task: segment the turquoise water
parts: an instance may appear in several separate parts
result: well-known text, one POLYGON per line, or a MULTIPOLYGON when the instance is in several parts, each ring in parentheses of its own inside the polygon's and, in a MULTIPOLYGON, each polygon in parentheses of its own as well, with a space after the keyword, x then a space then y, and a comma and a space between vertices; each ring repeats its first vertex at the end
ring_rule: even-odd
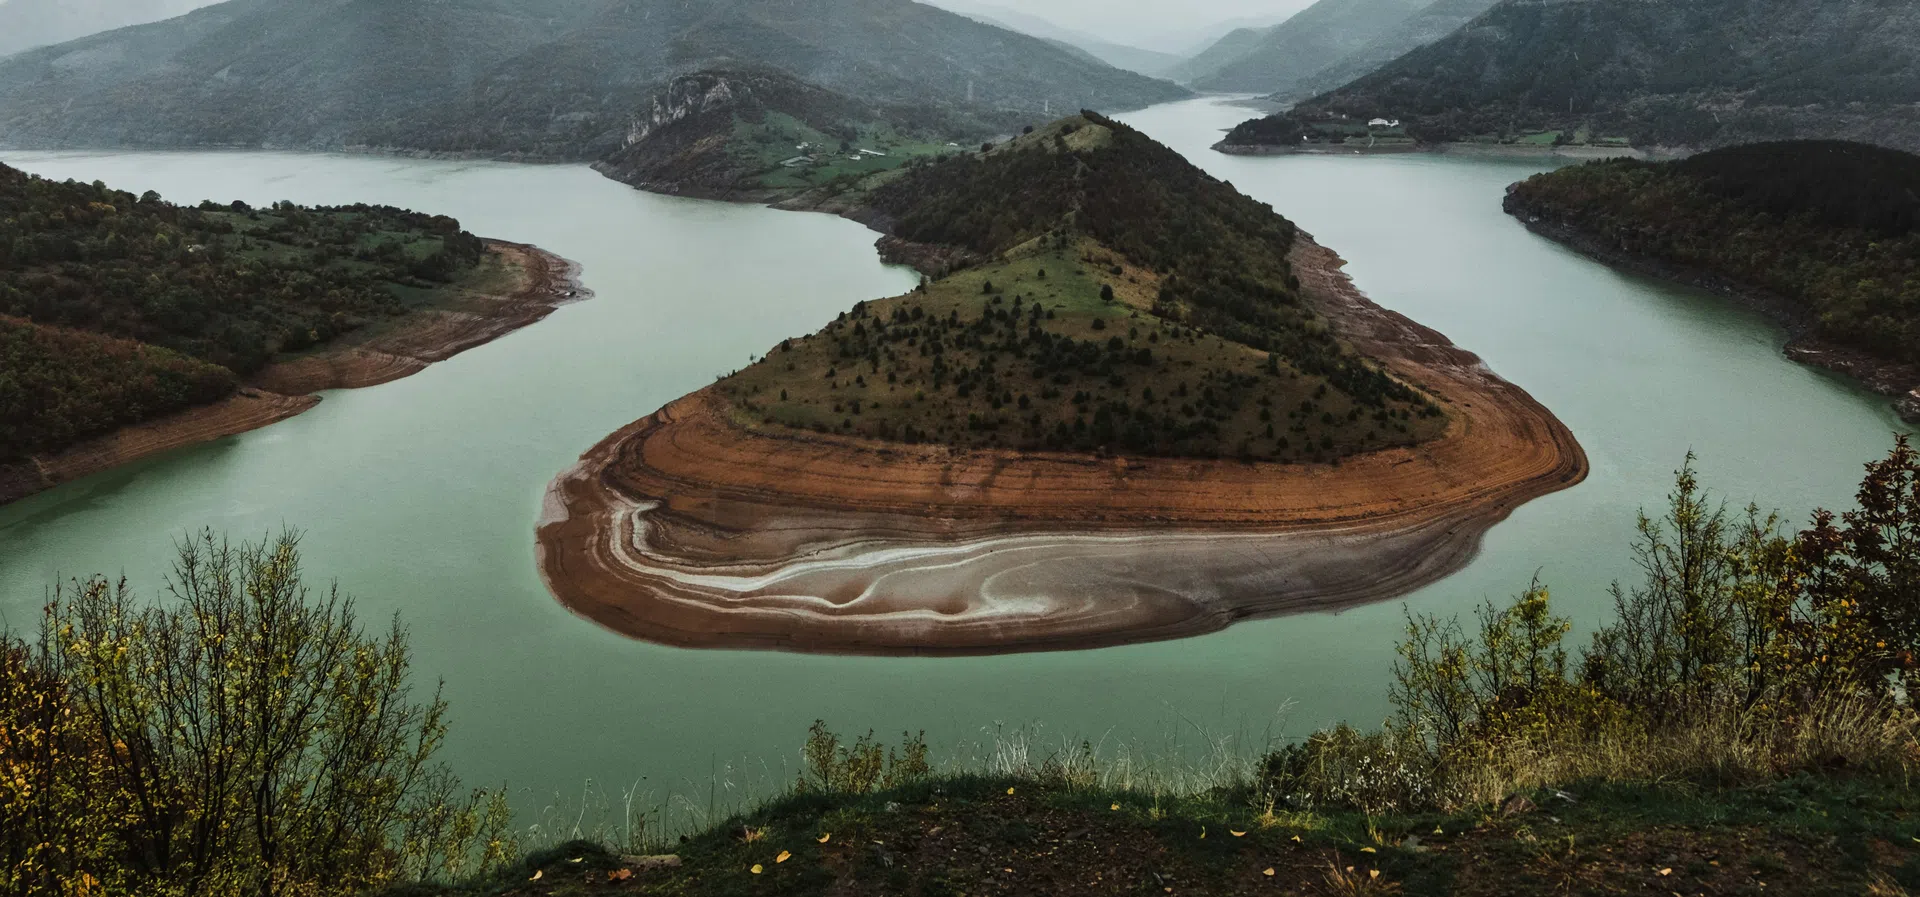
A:
MULTIPOLYGON (((31 627, 47 588, 62 576, 123 572, 149 593, 159 587, 173 537, 202 525, 254 538, 290 525, 305 529, 309 572, 338 580, 373 621, 397 611, 413 629, 418 672, 445 679, 455 729, 446 756, 471 781, 508 783, 532 796, 579 793, 587 780, 708 801, 787 779, 808 724, 822 717, 842 731, 925 729, 937 751, 967 755, 996 730, 1037 728, 1042 745, 1083 738, 1151 753, 1196 751, 1210 733, 1258 741, 1339 720, 1378 721, 1403 603, 1253 623, 1199 639, 1097 651, 976 659, 865 659, 677 650, 630 642, 567 614, 544 592, 533 563, 532 528, 550 478, 610 432, 861 300, 905 291, 916 277, 877 262, 870 231, 837 218, 644 195, 581 169, 272 153, 10 154, 0 160, 47 176, 95 179, 184 201, 382 202, 453 214, 479 234, 534 243, 581 263, 595 300, 564 308, 544 323, 390 385, 329 395, 316 411, 268 429, 139 463, 0 509, 0 611, 14 628, 31 627)), ((1703 476, 1738 504, 1754 498, 1794 515, 1848 501, 1863 463, 1883 453, 1900 422, 1878 397, 1781 358, 1778 328, 1713 298, 1616 273, 1531 235, 1498 209, 1504 186, 1545 165, 1423 156, 1234 158, 1206 150, 1245 111, 1205 100, 1150 109, 1124 118, 1297 221, 1350 260, 1357 283, 1379 301, 1445 333, 1550 406, 1584 442, 1595 470, 1586 485, 1530 504, 1493 532, 1472 567, 1405 600, 1418 610, 1451 613, 1521 590, 1537 570, 1583 629, 1605 619, 1607 581, 1625 574, 1634 510, 1660 503, 1686 451, 1699 451, 1703 476)))

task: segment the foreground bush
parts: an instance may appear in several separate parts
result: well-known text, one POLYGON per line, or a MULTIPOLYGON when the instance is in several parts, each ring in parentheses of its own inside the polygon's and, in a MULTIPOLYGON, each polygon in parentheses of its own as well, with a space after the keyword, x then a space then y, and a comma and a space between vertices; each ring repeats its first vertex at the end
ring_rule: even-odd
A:
POLYGON ((464 875, 497 867, 513 853, 504 798, 497 793, 460 794, 458 781, 433 759, 444 738, 446 704, 436 695, 419 701, 411 690, 407 633, 396 623, 384 633, 369 634, 338 591, 312 592, 303 582, 296 536, 256 545, 231 546, 208 534, 181 545, 164 601, 140 602, 123 583, 95 579, 62 588, 51 603, 36 645, 8 644, 0 659, 0 892, 15 894, 313 895, 358 893, 397 879, 464 875))
POLYGON ((1517 790, 1584 780, 1639 782, 1676 779, 1719 785, 1773 781, 1799 773, 1844 769, 1907 784, 1920 766, 1920 456, 1903 437, 1886 460, 1869 465, 1856 509, 1841 516, 1818 511, 1806 531, 1791 533, 1753 507, 1734 515, 1702 491, 1688 458, 1662 519, 1640 518, 1634 552, 1644 579, 1635 587, 1613 586, 1617 617, 1573 658, 1564 642, 1571 625, 1552 613, 1548 590, 1537 582, 1508 607, 1482 606, 1475 627, 1410 612, 1391 695, 1397 718, 1379 734, 1336 728, 1272 755, 1265 766, 1265 799, 1273 806, 1403 812, 1490 804, 1517 790))

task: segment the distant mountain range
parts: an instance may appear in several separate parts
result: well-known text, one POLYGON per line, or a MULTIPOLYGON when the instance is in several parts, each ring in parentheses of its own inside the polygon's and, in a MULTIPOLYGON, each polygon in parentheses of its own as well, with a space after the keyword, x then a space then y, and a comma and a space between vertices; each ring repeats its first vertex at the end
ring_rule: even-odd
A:
POLYGON ((742 64, 775 68, 816 85, 877 103, 904 104, 968 114, 1017 112, 1037 118, 1079 108, 1126 109, 1186 97, 1182 87, 1112 67, 1045 41, 905 0, 413 0, 233 0, 164 22, 114 31, 0 60, 0 143, 22 146, 170 146, 373 147, 547 158, 596 158, 622 145, 635 105, 673 77, 710 67, 742 64))
POLYGON ((1247 124, 1230 136, 1227 144, 1298 143, 1303 133, 1330 122, 1362 122, 1378 117, 1404 121, 1407 132, 1424 142, 1541 140, 1706 148, 1770 139, 1841 138, 1902 148, 1920 148, 1920 5, 1908 0, 1505 0, 1455 33, 1296 108, 1291 114, 1247 124))
POLYGON ((208 4, 209 0, 4 0, 0 5, 0 57, 35 47, 63 42, 103 31, 170 18, 208 4))
POLYGON ((1415 50, 1446 38, 1497 4, 1498 0, 1437 0, 1411 17, 1400 22, 1354 51, 1310 76, 1277 87, 1271 99, 1284 105, 1289 105, 1343 86, 1374 71, 1415 50))
POLYGON ((1156 77, 1165 76, 1184 60, 1179 55, 1131 46, 1107 40, 1091 34, 1062 26, 1044 18, 1007 7, 954 0, 943 0, 932 4, 988 24, 1040 38, 1092 57, 1114 67, 1156 77))
POLYGON ((1263 94, 1283 92, 1392 33, 1398 26, 1424 11, 1435 0, 1323 0, 1278 25, 1262 31, 1232 33, 1181 70, 1191 85, 1201 90, 1263 94))

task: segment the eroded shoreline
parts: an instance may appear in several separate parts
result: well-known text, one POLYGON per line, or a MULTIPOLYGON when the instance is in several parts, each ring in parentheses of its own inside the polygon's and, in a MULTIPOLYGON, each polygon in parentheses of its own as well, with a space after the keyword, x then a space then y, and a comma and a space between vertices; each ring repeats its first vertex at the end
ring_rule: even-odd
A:
POLYGON ((1461 569, 1475 556, 1485 532, 1528 500, 1575 485, 1587 475, 1587 459, 1570 432, 1540 404, 1437 333, 1372 303, 1353 286, 1337 256, 1304 237, 1293 258, 1309 295, 1350 343, 1447 400, 1454 423, 1445 436, 1428 444, 1353 458, 1335 466, 953 450, 812 434, 754 432, 734 424, 726 400, 709 390, 686 397, 609 437, 552 483, 537 533, 540 569, 551 591, 570 610, 623 634, 670 645, 880 655, 968 655, 1100 647, 1202 634, 1247 618, 1336 609, 1403 595, 1461 569))
POLYGON ((491 240, 487 244, 527 272, 526 285, 507 295, 469 293, 451 306, 411 314, 387 332, 358 344, 270 366, 250 377, 240 391, 222 401, 127 427, 61 451, 0 467, 0 506, 79 479, 158 454, 259 429, 303 413, 321 403, 317 391, 363 388, 397 380, 544 319, 559 307, 590 297, 579 283, 578 265, 530 245, 491 240))

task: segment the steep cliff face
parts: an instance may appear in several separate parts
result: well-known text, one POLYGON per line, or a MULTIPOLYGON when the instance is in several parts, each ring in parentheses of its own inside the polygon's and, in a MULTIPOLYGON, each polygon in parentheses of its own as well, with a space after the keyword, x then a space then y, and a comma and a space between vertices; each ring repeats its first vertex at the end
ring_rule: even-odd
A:
POLYGON ((1039 117, 1047 108, 1133 108, 1189 95, 1174 84, 1119 70, 1049 43, 905 0, 734 0, 718 4, 673 0, 440 0, 402 3, 367 0, 232 0, 177 20, 104 34, 0 60, 0 141, 31 146, 367 146, 551 158, 595 158, 622 145, 635 102, 673 77, 721 66, 767 67, 870 101, 987 115, 1016 111, 1039 117))
POLYGON ((1901 148, 1920 148, 1920 5, 1907 0, 1506 0, 1444 40, 1407 54, 1376 72, 1299 106, 1301 119, 1389 117, 1408 121, 1415 135, 1429 141, 1583 129, 1629 139, 1637 145, 1715 147, 1767 139, 1842 138, 1901 148))

